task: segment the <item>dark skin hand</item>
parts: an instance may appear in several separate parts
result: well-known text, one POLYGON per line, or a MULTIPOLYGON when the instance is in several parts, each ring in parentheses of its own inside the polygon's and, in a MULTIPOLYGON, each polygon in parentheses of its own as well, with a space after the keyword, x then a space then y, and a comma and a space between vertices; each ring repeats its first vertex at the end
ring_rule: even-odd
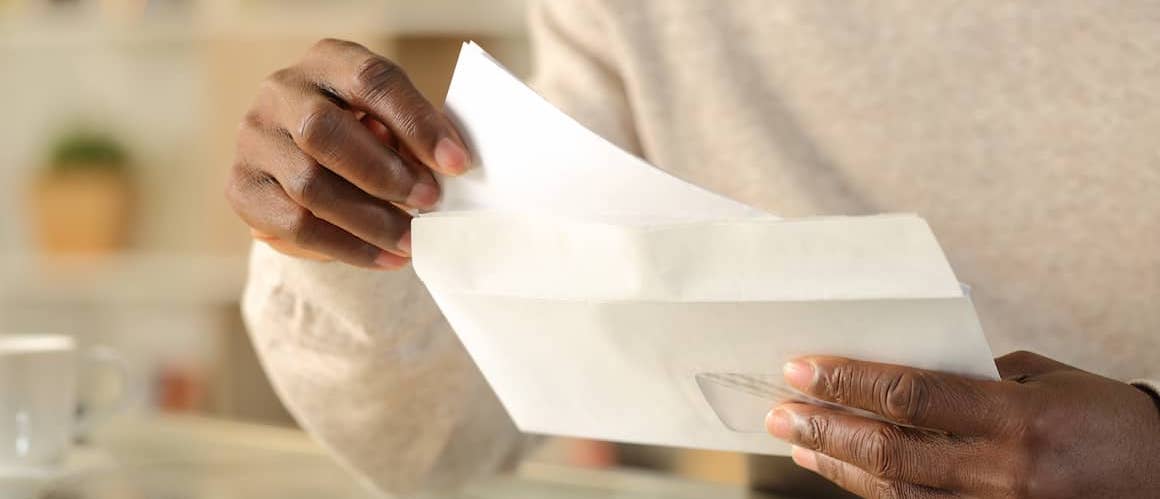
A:
POLYGON ((1087 497, 1098 498, 1160 498, 1160 408, 1149 394, 1130 385, 1089 373, 1032 353, 1018 351, 995 360, 1003 381, 985 381, 898 366, 822 356, 806 357, 785 365, 786 381, 813 397, 871 411, 896 425, 800 403, 783 403, 770 412, 766 421, 770 434, 794 444, 794 461, 860 496, 880 498, 931 498, 956 497, 1035 498, 1087 497))
POLYGON ((285 254, 322 260, 336 259, 360 267, 391 270, 406 265, 410 254, 410 209, 430 208, 437 202, 440 190, 431 170, 450 175, 460 174, 470 165, 466 147, 451 122, 422 96, 399 66, 359 45, 330 39, 318 42, 299 63, 271 74, 263 83, 238 132, 237 152, 226 195, 237 214, 251 227, 253 236, 285 254))

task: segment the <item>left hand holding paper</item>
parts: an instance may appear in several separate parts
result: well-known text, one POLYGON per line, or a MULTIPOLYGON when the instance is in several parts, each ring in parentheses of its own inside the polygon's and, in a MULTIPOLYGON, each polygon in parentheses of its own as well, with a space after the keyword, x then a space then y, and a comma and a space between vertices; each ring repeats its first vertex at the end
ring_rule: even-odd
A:
POLYGON ((870 411, 894 424, 800 403, 786 403, 774 408, 766 419, 768 432, 793 444, 794 462, 863 497, 917 498, 960 497, 1156 497, 1160 490, 1160 409, 1146 392, 1029 352, 1017 352, 995 359, 1003 381, 980 380, 893 365, 864 362, 835 357, 804 357, 785 366, 786 381, 809 396, 870 411))

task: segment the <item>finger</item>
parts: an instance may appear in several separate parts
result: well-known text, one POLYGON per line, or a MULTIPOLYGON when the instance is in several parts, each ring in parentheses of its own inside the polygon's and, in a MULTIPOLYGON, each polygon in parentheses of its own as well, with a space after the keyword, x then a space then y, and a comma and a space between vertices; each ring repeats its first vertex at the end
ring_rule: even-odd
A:
MULTIPOLYGON (((383 200, 396 202, 419 208, 433 207, 438 197, 438 185, 428 170, 407 164, 398 154, 383 145, 373 132, 351 113, 321 95, 304 97, 279 108, 278 124, 288 132, 295 146, 314 160, 369 194, 383 200)), ((288 143, 281 152, 286 156, 294 155, 288 143)), ((286 188, 293 189, 296 185, 290 184, 286 188)))
POLYGON ((358 118, 369 131, 384 145, 394 150, 399 148, 398 142, 388 128, 372 116, 364 115, 358 118))
POLYGON ((981 434, 996 426, 999 418, 1003 417, 1004 404, 1014 395, 1005 383, 975 379, 895 365, 860 361, 838 357, 822 356, 811 356, 794 360, 783 367, 784 375, 788 383, 804 393, 823 400, 873 412, 890 421, 905 425, 946 431, 958 434, 981 434))
POLYGON ((956 476, 960 471, 955 441, 946 436, 890 424, 801 403, 787 403, 777 407, 768 414, 766 421, 767 430, 773 435, 797 446, 816 451, 854 465, 877 477, 936 487, 950 488, 959 484, 956 476))
POLYGON ((390 129, 394 136, 424 164, 433 169, 449 175, 459 174, 466 170, 470 159, 462 139, 452 123, 417 90, 402 69, 392 62, 357 44, 336 40, 323 40, 313 48, 304 63, 318 76, 317 84, 356 108, 366 112, 390 129))
POLYGON ((240 217, 251 227, 302 249, 331 256, 349 264, 369 268, 396 269, 406 264, 408 259, 386 252, 319 218, 290 199, 273 177, 259 172, 247 174, 238 173, 230 183, 227 194, 240 217))
POLYGON ((297 148, 289 138, 273 133, 266 141, 267 146, 251 153, 247 159, 264 166, 296 203, 310 210, 312 214, 384 250, 408 257, 410 249, 402 247, 400 242, 410 226, 411 216, 390 203, 374 197, 361 190, 329 170, 318 165, 313 159, 297 148))
POLYGON ((405 257, 410 256, 409 244, 403 237, 408 234, 412 216, 390 203, 372 197, 325 168, 316 167, 303 173, 294 180, 296 187, 288 192, 291 198, 320 218, 337 226, 359 238, 382 249, 405 257))
POLYGON ((1062 370, 1072 370, 1076 368, 1028 351, 1015 351, 998 358, 995 360, 1001 379, 1021 382, 1031 377, 1062 370))
POLYGON ((868 498, 911 499, 946 498, 955 496, 950 492, 905 482, 879 478, 855 466, 816 452, 795 446, 792 452, 792 457, 795 463, 818 474, 842 488, 859 496, 868 498))
POLYGON ((299 248, 270 234, 267 234, 256 229, 251 229, 251 235, 255 240, 266 244, 277 251, 292 257, 320 261, 331 261, 334 259, 326 255, 299 248))

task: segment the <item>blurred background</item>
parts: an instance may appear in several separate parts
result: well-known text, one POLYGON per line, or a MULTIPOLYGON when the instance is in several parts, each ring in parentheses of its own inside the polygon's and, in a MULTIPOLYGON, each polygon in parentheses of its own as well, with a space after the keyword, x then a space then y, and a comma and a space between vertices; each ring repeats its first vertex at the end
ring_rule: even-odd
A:
MULTIPOLYGON (((227 206, 222 195, 237 124, 263 76, 294 61, 319 37, 336 37, 357 41, 400 63, 432 101, 441 102, 461 41, 475 39, 517 74, 525 77, 530 70, 522 0, 453 1, 447 0, 0 0, 0 185, 0 333, 67 333, 86 345, 110 345, 127 358, 140 385, 133 410, 148 414, 189 414, 291 427, 295 424, 273 394, 256 361, 240 319, 238 300, 244 281, 249 235, 227 206)), ((541 458, 598 467, 619 464, 669 469, 693 478, 732 483, 744 481, 744 458, 728 454, 654 449, 558 439, 541 452, 541 458)))

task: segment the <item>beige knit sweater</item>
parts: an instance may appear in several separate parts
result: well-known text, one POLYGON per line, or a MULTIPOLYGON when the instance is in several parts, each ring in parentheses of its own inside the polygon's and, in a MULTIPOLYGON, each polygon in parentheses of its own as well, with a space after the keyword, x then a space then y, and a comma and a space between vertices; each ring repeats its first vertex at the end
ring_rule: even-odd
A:
MULTIPOLYGON (((1160 378, 1160 3, 1149 1, 966 2, 935 0, 818 1, 814 0, 553 1, 533 6, 531 17, 539 90, 562 109, 611 140, 688 180, 783 216, 917 211, 931 223, 961 280, 972 285, 979 315, 996 354, 1026 348, 1114 378, 1160 378)), ((298 420, 341 459, 385 490, 408 491, 490 473, 519 456, 523 440, 411 271, 383 273, 289 259, 258 244, 254 250, 244 310, 258 351, 277 389, 298 420)))

